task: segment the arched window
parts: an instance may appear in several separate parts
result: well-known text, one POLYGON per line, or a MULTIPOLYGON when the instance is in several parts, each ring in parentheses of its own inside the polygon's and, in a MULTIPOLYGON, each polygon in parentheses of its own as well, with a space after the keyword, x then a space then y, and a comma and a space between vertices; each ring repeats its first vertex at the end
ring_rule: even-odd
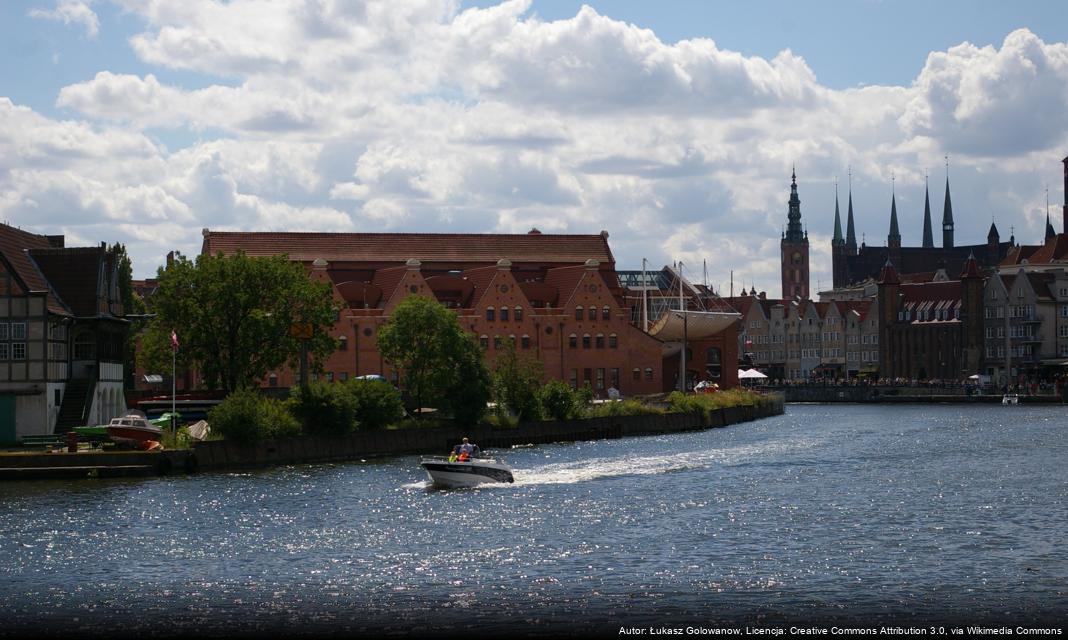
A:
POLYGON ((611 311, 609 306, 605 305, 602 309, 602 320, 610 320, 611 311))
POLYGON ((522 349, 529 349, 531 344, 531 340, 529 335, 524 334, 521 339, 521 343, 522 349))
POLYGON ((499 350, 501 347, 501 339, 500 335, 495 335, 493 338, 493 346, 494 350, 499 350))
POLYGON ((575 319, 579 321, 583 320, 583 312, 584 308, 581 306, 577 306, 575 310, 575 319))
POLYGON ((646 380, 652 380, 654 379, 653 370, 650 366, 645 369, 645 374, 646 380))
POLYGON ((487 307, 486 312, 486 320, 491 322, 495 320, 495 310, 493 306, 487 307))
POLYGON ((589 320, 594 321, 597 319, 597 311, 596 307, 592 306, 589 308, 589 312, 588 316, 589 320))
POLYGON ((582 340, 582 344, 584 349, 590 348, 591 344, 591 338, 590 334, 584 334, 582 340))
POLYGON ((479 343, 482 349, 484 350, 488 349, 488 336, 486 335, 481 335, 479 339, 479 343))
POLYGON ((523 309, 519 306, 514 307, 514 312, 513 317, 516 322, 522 321, 523 317, 523 309))
POLYGON ((638 381, 641 379, 641 372, 640 368, 633 368, 632 372, 632 376, 633 380, 638 381))
POLYGON ((573 333, 569 335, 569 347, 572 348, 576 348, 577 346, 577 335, 573 333))
POLYGON ((596 335, 595 342, 596 348, 602 349, 605 345, 605 339, 604 334, 600 333, 596 335))
POLYGON ((510 345, 514 348, 516 345, 516 336, 513 334, 508 336, 508 338, 510 345))
POLYGON ((609 347, 614 349, 618 347, 618 335, 614 333, 609 335, 609 347))
POLYGON ((509 318, 509 309, 506 307, 502 307, 499 312, 499 319, 503 322, 507 322, 509 318))
POLYGON ((346 336, 343 335, 338 338, 339 342, 338 345, 338 349, 345 352, 348 348, 348 341, 346 336))

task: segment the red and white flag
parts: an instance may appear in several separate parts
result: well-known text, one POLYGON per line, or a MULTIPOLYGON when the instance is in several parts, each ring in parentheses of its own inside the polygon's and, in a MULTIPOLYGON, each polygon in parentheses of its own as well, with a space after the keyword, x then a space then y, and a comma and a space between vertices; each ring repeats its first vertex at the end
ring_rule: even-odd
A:
POLYGON ((175 331, 172 330, 170 338, 171 340, 172 350, 177 351, 179 347, 179 343, 178 338, 175 331))

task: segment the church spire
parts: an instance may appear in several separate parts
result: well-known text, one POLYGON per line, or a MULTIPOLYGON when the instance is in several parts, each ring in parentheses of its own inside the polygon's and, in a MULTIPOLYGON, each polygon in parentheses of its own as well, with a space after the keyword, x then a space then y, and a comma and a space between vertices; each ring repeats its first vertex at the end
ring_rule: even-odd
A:
POLYGON ((896 209, 896 194, 892 192, 892 201, 890 227, 887 242, 888 247, 893 248, 900 248, 901 244, 901 236, 899 231, 899 227, 896 209))
POLYGON ((1049 215, 1049 209, 1048 188, 1047 186, 1046 193, 1046 219, 1045 240, 1049 240, 1057 235, 1051 223, 1049 215))
POLYGON ((942 224, 943 228, 943 248, 952 248, 954 245, 954 227, 948 173, 948 156, 946 156, 946 184, 944 208, 942 224))
POLYGON ((923 229, 923 235, 922 248, 934 248, 933 240, 932 223, 929 198, 929 190, 927 184, 927 177, 925 171, 925 203, 923 229))
POLYGON ((857 244, 856 240, 851 189, 851 167, 849 170, 849 193, 848 200, 846 246, 847 252, 851 255, 857 255, 857 244))
POLYGON ((842 229, 840 215, 839 203, 837 185, 837 180, 835 186, 835 207, 834 230, 834 235, 832 241, 832 247, 845 246, 845 241, 842 235, 842 229))
POLYGON ((788 222, 785 238, 788 242, 801 242, 805 236, 802 228, 801 221, 800 202, 797 190, 796 175, 796 171, 792 169, 792 174, 791 193, 789 201, 788 222))

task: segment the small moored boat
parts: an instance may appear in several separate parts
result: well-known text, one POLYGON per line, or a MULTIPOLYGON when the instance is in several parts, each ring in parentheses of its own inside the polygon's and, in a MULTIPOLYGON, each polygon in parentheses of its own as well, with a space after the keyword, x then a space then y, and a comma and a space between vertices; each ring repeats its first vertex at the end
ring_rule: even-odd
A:
POLYGON ((1003 395, 1002 404, 1007 405, 1015 405, 1019 403, 1019 398, 1018 394, 1014 393, 1007 393, 1003 395))
POLYGON ((469 487, 487 483, 510 483, 514 482, 511 468, 503 462, 490 458, 472 458, 466 461, 450 461, 448 457, 442 456, 424 456, 420 464, 427 474, 434 485, 444 487, 469 487))
POLYGON ((138 443, 149 441, 159 441, 162 434, 162 429, 148 421, 145 417, 136 415, 128 415, 121 417, 113 418, 107 426, 107 435, 116 440, 131 440, 138 443))

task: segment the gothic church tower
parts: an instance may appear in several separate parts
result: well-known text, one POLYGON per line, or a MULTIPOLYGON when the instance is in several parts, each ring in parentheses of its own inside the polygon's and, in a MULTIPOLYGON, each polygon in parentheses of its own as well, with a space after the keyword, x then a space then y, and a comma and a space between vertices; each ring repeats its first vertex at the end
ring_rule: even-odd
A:
POLYGON ((797 192, 796 171, 792 175, 791 193, 789 203, 787 228, 781 240, 782 299, 809 299, 809 245, 807 234, 803 231, 801 223, 800 201, 797 192))

